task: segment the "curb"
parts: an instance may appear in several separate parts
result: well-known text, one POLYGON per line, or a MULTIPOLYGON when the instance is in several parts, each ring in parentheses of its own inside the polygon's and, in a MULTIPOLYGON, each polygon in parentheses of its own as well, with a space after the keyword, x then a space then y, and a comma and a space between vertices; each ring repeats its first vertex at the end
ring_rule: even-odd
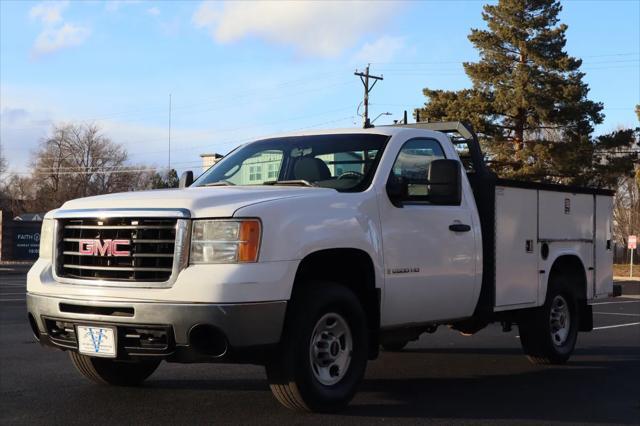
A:
POLYGON ((613 286, 614 288, 613 292, 614 296, 619 296, 636 295, 640 295, 640 281, 616 281, 613 286))

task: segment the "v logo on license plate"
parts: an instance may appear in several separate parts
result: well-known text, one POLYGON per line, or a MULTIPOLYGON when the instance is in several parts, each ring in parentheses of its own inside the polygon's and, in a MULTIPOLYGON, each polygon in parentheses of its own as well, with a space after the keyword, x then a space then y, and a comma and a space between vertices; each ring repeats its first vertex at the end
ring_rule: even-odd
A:
POLYGON ((96 330, 90 327, 89 329, 88 327, 88 335, 89 335, 91 339, 96 353, 100 352, 100 346, 104 335, 104 331, 105 330, 101 329, 96 330))

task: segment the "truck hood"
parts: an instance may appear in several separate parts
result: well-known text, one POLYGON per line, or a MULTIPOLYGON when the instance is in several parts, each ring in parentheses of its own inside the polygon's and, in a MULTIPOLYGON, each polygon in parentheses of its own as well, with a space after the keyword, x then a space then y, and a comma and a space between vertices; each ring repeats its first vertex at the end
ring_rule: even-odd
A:
POLYGON ((65 203, 59 210, 96 209, 106 209, 123 208, 130 209, 163 208, 188 209, 193 217, 231 217, 240 208, 259 203, 288 198, 299 197, 335 192, 334 189, 305 187, 249 186, 222 186, 218 187, 195 187, 183 189, 174 189, 116 193, 72 200, 65 203))

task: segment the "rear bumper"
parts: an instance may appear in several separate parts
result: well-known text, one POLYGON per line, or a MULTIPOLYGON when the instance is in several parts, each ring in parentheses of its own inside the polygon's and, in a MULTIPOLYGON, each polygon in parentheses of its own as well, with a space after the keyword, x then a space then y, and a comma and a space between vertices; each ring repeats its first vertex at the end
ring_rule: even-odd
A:
POLYGON ((194 361, 221 358, 208 356, 200 357, 190 338, 190 331, 199 325, 205 325, 210 329, 215 329, 219 337, 225 339, 229 349, 224 355, 247 348, 270 346, 279 342, 285 317, 286 301, 234 304, 160 303, 154 302, 123 302, 70 299, 27 293, 27 309, 37 328, 41 343, 60 348, 73 350, 77 348, 74 329, 78 324, 111 325, 117 327, 119 335, 145 334, 147 329, 150 333, 164 333, 162 338, 166 340, 166 347, 157 346, 156 350, 137 347, 132 343, 130 348, 122 347, 118 349, 118 357, 126 357, 133 354, 139 356, 147 354, 180 361, 194 361), (56 338, 53 328, 57 320, 70 332, 64 339, 56 338), (135 350, 129 351, 133 346, 135 350))

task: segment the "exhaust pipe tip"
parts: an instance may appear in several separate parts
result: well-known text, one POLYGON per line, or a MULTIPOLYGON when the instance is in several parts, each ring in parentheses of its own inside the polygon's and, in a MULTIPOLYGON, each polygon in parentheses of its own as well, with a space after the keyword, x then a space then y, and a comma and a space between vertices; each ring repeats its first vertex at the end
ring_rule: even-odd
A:
POLYGON ((202 354, 217 358, 223 357, 228 352, 228 342, 224 333, 214 326, 207 324, 197 324, 190 329, 189 337, 190 346, 196 351, 202 354))
POLYGON ((28 319, 31 330, 36 341, 40 342, 40 332, 36 321, 34 317, 30 312, 28 315, 28 319))

